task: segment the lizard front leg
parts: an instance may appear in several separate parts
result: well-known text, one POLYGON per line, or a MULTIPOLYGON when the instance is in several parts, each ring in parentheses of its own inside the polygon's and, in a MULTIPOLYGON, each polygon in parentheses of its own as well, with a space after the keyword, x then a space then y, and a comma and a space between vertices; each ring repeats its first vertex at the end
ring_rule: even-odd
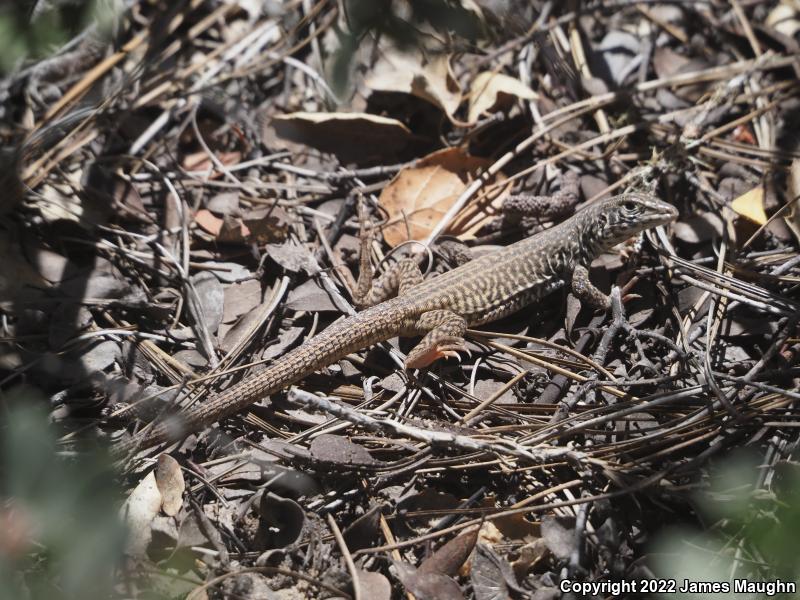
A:
POLYGON ((417 264, 413 259, 405 258, 392 265, 377 279, 373 279, 373 270, 369 259, 370 245, 372 238, 372 229, 366 230, 362 225, 359 270, 359 276, 356 288, 354 292, 354 303, 360 308, 372 306, 402 293, 407 289, 423 281, 423 276, 417 264))
POLYGON ((354 297, 354 301, 359 308, 368 307, 402 294, 409 288, 423 281, 423 276, 416 262, 407 257, 392 265, 379 277, 368 284, 362 284, 361 274, 359 278, 359 284, 354 297))
POLYGON ((591 305, 592 307, 604 310, 608 310, 612 304, 610 298, 590 282, 588 268, 582 265, 577 265, 572 273, 571 286, 573 292, 578 299, 591 305))
POLYGON ((467 352, 464 336, 467 326, 466 320, 461 316, 449 310, 440 309, 426 312, 419 316, 413 327, 418 331, 427 331, 423 338, 408 354, 405 363, 406 369, 426 367, 438 359, 450 357, 459 358, 458 352, 462 351, 467 352))

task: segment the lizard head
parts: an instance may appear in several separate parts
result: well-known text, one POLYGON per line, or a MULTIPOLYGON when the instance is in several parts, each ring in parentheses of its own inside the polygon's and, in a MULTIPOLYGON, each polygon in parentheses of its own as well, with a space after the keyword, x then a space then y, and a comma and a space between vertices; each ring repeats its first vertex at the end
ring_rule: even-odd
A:
POLYGON ((653 196, 642 193, 628 193, 604 200, 595 204, 591 209, 595 214, 592 224, 593 228, 591 235, 594 239, 595 244, 604 251, 647 229, 674 221, 678 216, 678 211, 671 205, 660 200, 653 196))

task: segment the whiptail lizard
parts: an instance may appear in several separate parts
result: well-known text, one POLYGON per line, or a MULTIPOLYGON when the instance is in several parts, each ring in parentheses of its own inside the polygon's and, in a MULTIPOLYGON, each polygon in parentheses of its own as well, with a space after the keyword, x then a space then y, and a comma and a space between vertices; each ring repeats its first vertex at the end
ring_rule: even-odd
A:
POLYGON ((406 368, 421 368, 442 357, 453 356, 465 348, 463 336, 467 327, 480 325, 503 317, 569 283, 575 295, 596 307, 608 308, 610 300, 588 280, 588 268, 593 259, 613 246, 646 229, 673 221, 679 215, 674 207, 646 194, 630 193, 594 203, 558 225, 492 253, 480 257, 442 275, 424 280, 416 263, 410 259, 402 260, 375 282, 369 293, 360 293, 370 308, 333 324, 262 371, 180 414, 115 446, 114 453, 118 455, 175 440, 191 432, 200 430, 356 351, 396 336, 424 335, 423 340, 407 355, 406 368))

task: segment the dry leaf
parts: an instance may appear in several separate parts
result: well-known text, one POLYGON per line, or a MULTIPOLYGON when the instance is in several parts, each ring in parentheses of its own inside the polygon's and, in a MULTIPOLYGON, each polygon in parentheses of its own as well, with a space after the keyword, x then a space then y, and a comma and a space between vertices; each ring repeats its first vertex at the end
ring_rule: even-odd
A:
POLYGON ((185 489, 185 484, 180 466, 175 459, 167 455, 160 455, 156 469, 147 474, 136 487, 125 502, 121 511, 129 531, 126 552, 132 556, 143 556, 152 538, 151 524, 161 510, 170 517, 176 515, 182 506, 182 496, 185 489))
POLYGON ((151 471, 135 488, 122 507, 122 513, 129 532, 126 551, 130 556, 139 556, 144 555, 152 537, 151 524, 161 508, 162 498, 157 485, 154 471, 151 471))
POLYGON ((463 600, 464 596, 458 584, 450 577, 437 572, 418 572, 413 566, 406 563, 393 561, 393 565, 399 579, 408 592, 412 593, 418 600, 463 600))
POLYGON ((347 467, 362 466, 372 466, 378 463, 371 455, 367 449, 342 436, 331 434, 321 434, 312 441, 309 449, 312 456, 319 461, 343 465, 347 467))
MULTIPOLYGON (((182 161, 184 170, 191 171, 205 171, 210 170, 214 171, 214 176, 218 176, 221 174, 216 168, 215 164, 206 151, 201 151, 186 155, 182 161)), ((217 151, 214 156, 223 166, 231 166, 240 163, 242 157, 240 152, 236 151, 217 151)))
POLYGON ((206 209, 199 209, 194 217, 195 223, 202 229, 216 238, 218 242, 233 243, 247 243, 253 241, 260 243, 282 241, 286 237, 285 212, 278 207, 269 207, 254 210, 240 218, 230 215, 226 215, 221 219, 206 209))
POLYGON ((765 24, 781 34, 791 38, 800 30, 800 20, 798 20, 798 7, 796 3, 793 5, 788 2, 783 2, 776 5, 770 12, 765 20, 765 24))
POLYGON ((36 204, 40 211, 43 219, 49 223, 61 220, 71 221, 86 226, 106 223, 112 206, 105 199, 98 201, 88 194, 83 185, 84 169, 77 169, 68 173, 62 181, 44 184, 39 192, 36 204))
POLYGON ((478 537, 478 529, 460 535, 447 542, 422 562, 417 570, 417 574, 428 573, 438 573, 449 576, 455 576, 473 551, 478 537))
POLYGON ((321 312, 328 311, 337 311, 338 309, 325 289, 321 287, 316 279, 310 279, 302 284, 292 289, 287 296, 286 301, 286 306, 292 310, 299 311, 321 312))
MULTIPOLYGON (((379 202, 388 212, 390 219, 383 231, 386 242, 393 247, 410 239, 424 239, 435 226, 479 172, 491 164, 488 160, 472 156, 457 148, 450 148, 433 153, 417 162, 414 166, 402 170, 382 191, 379 202)), ((471 236, 485 222, 486 212, 481 210, 477 220, 467 212, 454 221, 448 231, 463 238, 471 236)), ((495 210, 499 205, 501 193, 485 200, 484 204, 491 203, 495 210)))
POLYGON ((475 122, 484 112, 495 112, 509 107, 516 99, 533 100, 538 99, 538 95, 527 86, 517 79, 503 74, 490 72, 482 72, 476 76, 472 83, 469 104, 468 121, 475 122))
POLYGON ((471 568, 469 575, 472 582, 474 595, 476 600, 511 600, 509 589, 513 589, 523 596, 525 591, 520 588, 511 565, 506 559, 495 551, 490 544, 479 543, 473 556, 471 568))
POLYGON ((749 219, 759 225, 763 225, 767 222, 768 218, 764 210, 764 191, 763 187, 759 186, 743 194, 734 200, 731 205, 732 210, 739 215, 749 219))
POLYGON ((325 152, 330 152, 344 162, 362 162, 389 157, 402 151, 407 147, 412 137, 410 130, 401 121, 366 113, 318 113, 297 112, 273 117, 271 124, 278 136, 296 143, 304 144, 325 152))
POLYGON ((218 236, 223 227, 223 220, 215 216, 208 209, 201 209, 195 214, 194 221, 201 229, 214 236, 218 236))
POLYGON ((391 600, 391 585, 387 579, 381 573, 368 571, 357 569, 357 578, 362 598, 369 598, 372 600, 391 600))
POLYGON ((788 181, 788 194, 787 203, 792 203, 788 213, 785 217, 785 221, 799 242, 800 240, 800 205, 800 175, 800 159, 794 159, 791 165, 788 181))
POLYGON ((304 509, 296 502, 289 498, 285 498, 271 492, 265 492, 262 496, 259 505, 259 520, 258 531, 256 535, 256 542, 260 550, 286 547, 296 543, 300 538, 306 525, 306 515, 304 509))
POLYGON ((170 516, 175 516, 181 508, 183 501, 182 496, 185 490, 185 483, 180 466, 176 460, 167 454, 163 454, 158 457, 157 466, 155 472, 155 478, 158 489, 161 495, 161 510, 166 514, 170 516))
POLYGON ((418 48, 405 51, 392 47, 382 52, 380 57, 365 80, 365 85, 370 89, 376 91, 407 93, 428 101, 441 108, 450 118, 461 103, 461 90, 451 71, 449 57, 441 53, 425 56, 418 48))
POLYGON ((228 285, 224 288, 223 323, 232 323, 238 319, 241 315, 248 313, 260 305, 262 301, 263 295, 260 281, 254 279, 228 285))
POLYGON ((574 530, 565 528, 555 517, 547 515, 542 518, 541 525, 542 538, 550 551, 557 557, 562 560, 568 559, 574 550, 575 542, 574 530))

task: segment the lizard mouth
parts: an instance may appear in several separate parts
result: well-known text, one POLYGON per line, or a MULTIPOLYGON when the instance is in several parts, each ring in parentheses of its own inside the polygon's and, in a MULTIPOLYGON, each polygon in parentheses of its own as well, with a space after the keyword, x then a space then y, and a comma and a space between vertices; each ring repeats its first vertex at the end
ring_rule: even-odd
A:
POLYGON ((655 203, 650 213, 644 217, 643 221, 647 223, 647 227, 653 227, 659 225, 664 225, 674 221, 678 218, 679 214, 677 209, 673 206, 667 203, 659 201, 660 202, 655 203))

